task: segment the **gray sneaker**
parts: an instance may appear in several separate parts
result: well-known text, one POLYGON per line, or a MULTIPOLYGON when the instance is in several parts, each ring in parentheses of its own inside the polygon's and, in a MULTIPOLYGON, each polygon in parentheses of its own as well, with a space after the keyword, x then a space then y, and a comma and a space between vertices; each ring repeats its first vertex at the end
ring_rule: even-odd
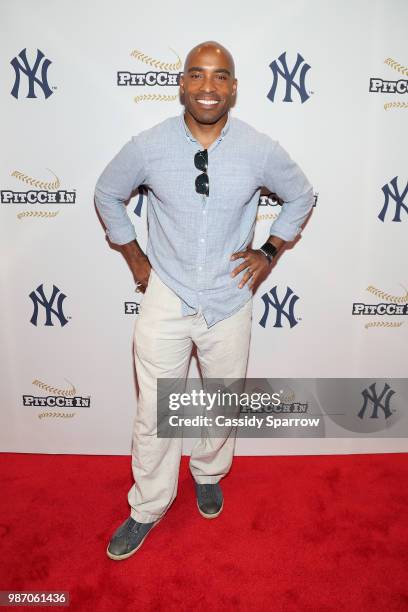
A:
POLYGON ((195 481, 197 504, 200 514, 206 518, 210 519, 215 518, 220 514, 223 508, 223 495, 219 483, 211 484, 200 484, 195 481))
POLYGON ((151 529, 158 524, 161 518, 154 522, 146 523, 141 523, 136 521, 130 516, 114 533, 110 541, 106 552, 107 552, 108 557, 114 560, 121 560, 129 558, 132 555, 140 548, 151 529))

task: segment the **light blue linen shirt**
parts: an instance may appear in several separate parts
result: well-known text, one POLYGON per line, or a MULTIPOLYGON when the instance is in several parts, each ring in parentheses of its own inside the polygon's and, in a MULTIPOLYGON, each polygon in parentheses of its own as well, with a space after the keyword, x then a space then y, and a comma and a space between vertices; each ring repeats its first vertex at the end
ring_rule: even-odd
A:
POLYGON ((120 245, 133 241, 136 237, 135 229, 127 213, 125 203, 136 188, 143 184, 148 188, 147 203, 148 237, 146 254, 153 268, 164 283, 180 297, 182 315, 196 314, 200 306, 208 327, 226 318, 242 307, 253 295, 247 284, 239 290, 238 285, 245 271, 232 278, 231 273, 243 260, 230 260, 232 253, 245 249, 252 239, 255 226, 260 189, 264 186, 284 200, 281 212, 270 228, 270 233, 287 241, 295 238, 313 205, 313 190, 305 175, 280 144, 243 121, 228 114, 228 119, 219 137, 208 149, 209 197, 198 194, 195 189, 195 179, 201 172, 194 166, 194 154, 204 148, 193 136, 185 123, 183 110, 180 115, 171 117, 131 138, 106 167, 97 181, 95 192, 95 203, 107 229, 106 233, 112 243, 120 245))

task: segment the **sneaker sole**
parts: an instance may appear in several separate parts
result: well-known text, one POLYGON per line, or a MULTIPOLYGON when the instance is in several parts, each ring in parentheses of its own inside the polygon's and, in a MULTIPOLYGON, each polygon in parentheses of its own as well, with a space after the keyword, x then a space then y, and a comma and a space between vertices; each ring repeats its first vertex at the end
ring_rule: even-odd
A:
POLYGON ((124 560, 130 557, 131 556, 140 549, 148 535, 149 535, 154 527, 161 521, 163 517, 162 517, 156 521, 151 528, 144 537, 136 548, 129 552, 122 555, 113 555, 109 550, 109 544, 106 550, 107 556, 111 559, 117 561, 124 560))
POLYGON ((224 501, 223 499, 222 504, 220 509, 217 513, 209 514, 204 513, 200 508, 200 507, 197 500, 197 506, 200 513, 204 518, 211 519, 218 517, 222 511, 223 509, 224 501))

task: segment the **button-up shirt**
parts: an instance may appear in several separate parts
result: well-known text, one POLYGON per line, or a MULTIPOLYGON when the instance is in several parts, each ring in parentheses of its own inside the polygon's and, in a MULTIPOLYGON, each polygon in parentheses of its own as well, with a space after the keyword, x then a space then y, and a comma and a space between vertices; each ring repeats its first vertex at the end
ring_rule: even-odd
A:
POLYGON ((196 314, 200 308, 208 327, 226 318, 242 307, 253 295, 248 283, 242 288, 237 287, 246 271, 231 277, 231 272, 244 260, 230 258, 234 252, 245 250, 253 237, 261 187, 266 187, 284 201, 279 215, 270 228, 270 233, 287 241, 294 240, 313 205, 313 190, 305 175, 280 144, 242 120, 231 116, 231 110, 219 136, 208 149, 209 196, 198 194, 195 188, 195 178, 201 173, 194 165, 194 154, 203 148, 190 131, 185 122, 184 111, 180 115, 171 117, 131 138, 111 161, 100 176, 95 189, 95 203, 106 227, 106 233, 112 243, 120 245, 133 241, 136 237, 135 229, 127 213, 125 203, 137 187, 143 184, 147 187, 147 207, 148 237, 146 253, 151 265, 160 278, 180 299, 182 315, 196 314))

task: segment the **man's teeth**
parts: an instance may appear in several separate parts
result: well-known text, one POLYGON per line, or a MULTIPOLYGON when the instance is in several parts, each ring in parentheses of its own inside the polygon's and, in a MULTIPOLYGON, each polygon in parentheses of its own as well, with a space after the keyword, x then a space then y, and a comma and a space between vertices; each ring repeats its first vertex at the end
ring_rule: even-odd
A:
POLYGON ((199 100, 201 99, 197 100, 199 103, 207 105, 213 105, 218 103, 218 100, 199 100))

